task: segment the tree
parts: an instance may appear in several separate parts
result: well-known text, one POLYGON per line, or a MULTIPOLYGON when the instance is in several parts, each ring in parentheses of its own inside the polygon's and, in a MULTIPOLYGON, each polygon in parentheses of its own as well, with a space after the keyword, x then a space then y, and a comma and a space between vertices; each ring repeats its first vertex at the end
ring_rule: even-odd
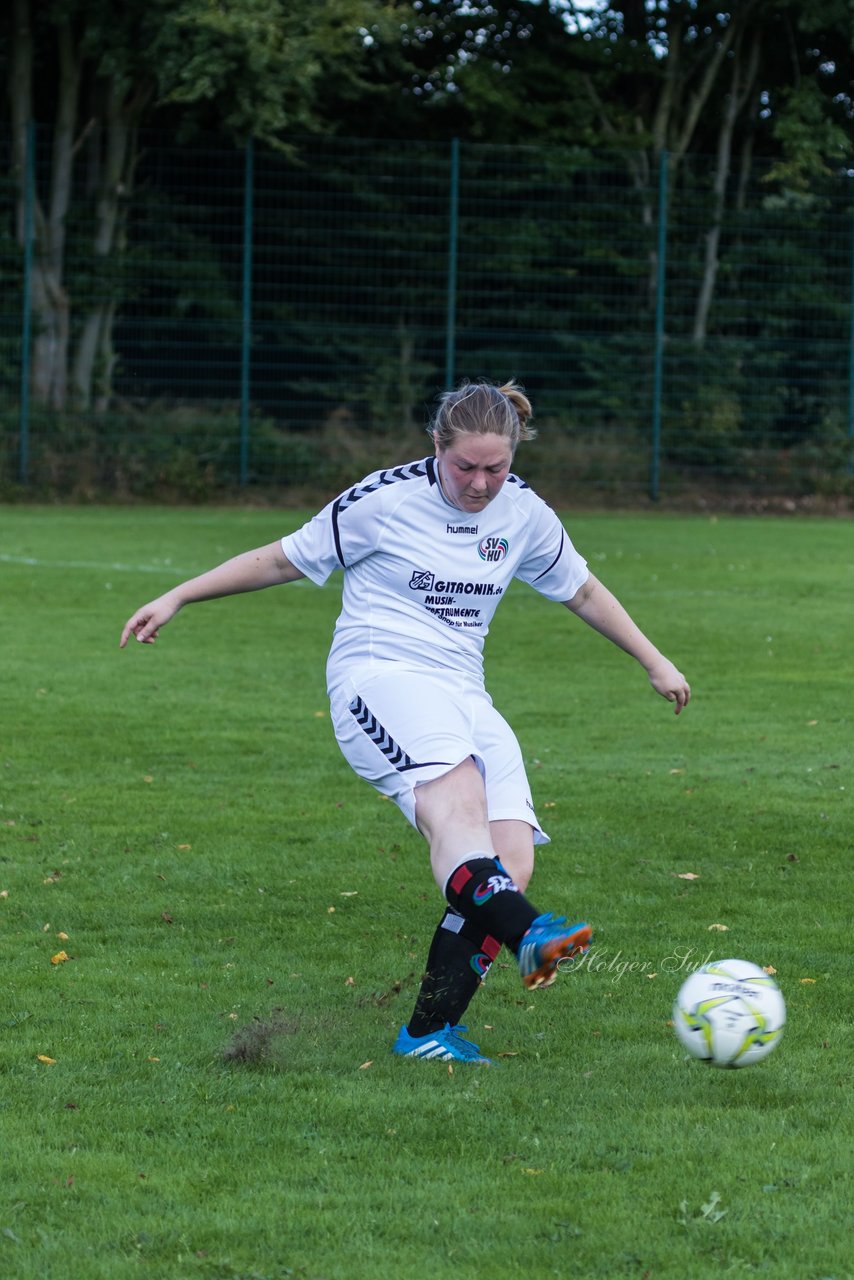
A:
POLYGON ((31 292, 35 331, 32 365, 34 403, 59 410, 71 405, 104 407, 110 398, 115 357, 112 342, 126 215, 132 197, 139 127, 157 112, 178 123, 184 137, 195 128, 215 126, 236 140, 253 134, 278 146, 287 130, 318 128, 317 88, 339 65, 357 79, 366 23, 384 20, 380 0, 236 0, 216 7, 203 0, 130 0, 118 8, 107 0, 55 0, 36 6, 29 0, 13 0, 7 36, 9 51, 8 95, 12 127, 13 172, 17 186, 16 236, 22 245, 30 121, 53 116, 50 156, 39 154, 33 211, 34 249, 31 292), (67 243, 71 217, 87 227, 89 265, 83 286, 84 314, 73 313, 68 280, 67 243))
POLYGON ((662 156, 667 152, 671 192, 677 189, 686 156, 713 157, 690 335, 697 347, 705 342, 716 287, 723 226, 728 209, 742 201, 751 160, 757 154, 776 160, 769 181, 800 189, 852 155, 852 0, 744 0, 726 9, 709 0, 599 0, 424 0, 415 22, 400 25, 398 58, 401 110, 395 116, 411 131, 414 107, 420 136, 457 136, 486 142, 570 146, 622 154, 638 200, 641 224, 650 247, 646 305, 653 306, 658 270, 654 232, 658 217, 658 177, 662 156))

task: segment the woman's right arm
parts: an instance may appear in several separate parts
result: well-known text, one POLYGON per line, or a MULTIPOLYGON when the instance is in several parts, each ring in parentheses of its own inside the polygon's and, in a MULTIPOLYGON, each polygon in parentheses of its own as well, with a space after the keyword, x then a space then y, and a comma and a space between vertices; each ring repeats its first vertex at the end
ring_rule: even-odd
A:
POLYGON ((186 604, 257 590, 267 587, 295 581, 305 576, 285 555, 280 542, 276 541, 263 547, 243 553, 202 574, 179 585, 136 611, 124 626, 120 641, 120 648, 124 648, 132 634, 141 643, 153 643, 157 638, 159 628, 167 623, 186 604))

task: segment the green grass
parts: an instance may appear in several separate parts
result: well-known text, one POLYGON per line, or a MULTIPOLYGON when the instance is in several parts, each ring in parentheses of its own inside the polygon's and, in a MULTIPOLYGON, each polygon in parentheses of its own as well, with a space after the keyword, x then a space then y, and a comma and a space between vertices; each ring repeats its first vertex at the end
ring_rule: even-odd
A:
POLYGON ((777 1280, 843 1280, 854 1271, 844 1221, 850 1209, 850 941, 854 543, 850 522, 585 515, 568 523, 580 550, 694 684, 693 705, 677 720, 629 659, 521 586, 502 604, 488 647, 488 683, 522 741, 541 818, 551 833, 530 892, 536 904, 589 917, 598 929, 593 962, 544 993, 525 994, 511 965, 499 963, 469 1014, 473 1037, 501 1066, 489 1071, 395 1061, 388 1045, 409 1011, 440 905, 422 845, 394 808, 349 774, 325 715, 324 660, 339 592, 304 584, 186 610, 151 648, 116 649, 124 618, 176 580, 296 526, 294 512, 20 508, 0 513, 0 939, 0 1275, 21 1280, 123 1280, 127 1277, 340 1280, 458 1276, 693 1278, 759 1274, 777 1280), (764 1064, 736 1073, 685 1062, 667 1020, 681 977, 711 951, 775 966, 790 1016, 781 1045, 764 1064))

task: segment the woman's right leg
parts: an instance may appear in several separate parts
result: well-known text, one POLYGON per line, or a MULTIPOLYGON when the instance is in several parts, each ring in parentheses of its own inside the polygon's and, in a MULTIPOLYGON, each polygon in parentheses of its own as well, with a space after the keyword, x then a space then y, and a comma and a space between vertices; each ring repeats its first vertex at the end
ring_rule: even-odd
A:
MULTIPOLYGON (((333 715, 338 743, 353 769, 383 793, 392 796, 429 842, 433 873, 450 905, 433 937, 425 982, 413 1015, 413 1029, 457 1023, 503 942, 515 950, 539 915, 496 859, 481 768, 475 761, 474 714, 465 696, 435 680, 393 670, 354 684, 333 701, 333 715)), ((506 786, 498 800, 503 816, 522 817, 533 812, 515 737, 483 697, 488 724, 489 768, 506 786), (498 765, 491 753, 498 745, 498 765)), ((541 928, 526 948, 523 978, 529 987, 553 980, 558 960, 581 938, 564 929, 541 928)), ((532 826, 514 821, 497 822, 496 833, 523 824, 532 845, 532 826)), ((514 856, 515 864, 528 876, 533 856, 514 856)))
POLYGON ((439 777, 417 786, 415 790, 415 822, 429 844, 432 873, 442 893, 452 872, 475 851, 482 857, 495 858, 488 816, 484 783, 479 769, 471 756, 439 777))

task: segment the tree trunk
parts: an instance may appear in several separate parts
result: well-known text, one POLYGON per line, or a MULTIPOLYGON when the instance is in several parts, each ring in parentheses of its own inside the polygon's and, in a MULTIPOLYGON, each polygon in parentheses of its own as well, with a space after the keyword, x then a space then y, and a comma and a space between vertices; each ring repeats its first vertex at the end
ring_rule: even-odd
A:
MULTIPOLYGON (((59 409, 65 408, 70 325, 68 297, 63 284, 66 219, 70 203, 74 150, 73 134, 77 109, 81 64, 74 48, 70 26, 67 21, 58 25, 59 79, 47 210, 35 192, 33 215, 33 258, 30 285, 35 332, 31 364, 31 388, 34 404, 59 409)), ((19 243, 23 248, 28 125, 32 117, 33 40, 29 0, 14 0, 11 64, 9 87, 13 134, 13 166, 18 189, 16 226, 19 243)))
MULTIPOLYGON (((623 151, 633 186, 640 200, 642 225, 647 232, 655 227, 656 219, 655 193, 651 185, 650 158, 646 148, 640 147, 623 151)), ((606 135, 616 144, 618 135, 608 115, 604 104, 590 76, 584 75, 585 87, 599 114, 601 126, 606 135)), ((649 268, 647 284, 647 298, 652 302, 655 297, 657 274, 657 246, 653 244, 649 257, 649 268)), ((638 115, 635 119, 636 132, 641 135, 644 131, 644 123, 638 115)))
POLYGON ((715 289, 719 264, 719 249, 726 198, 726 190, 731 168, 732 140, 737 119, 750 93, 758 70, 760 33, 755 32, 745 68, 742 64, 741 39, 737 42, 734 53, 731 90, 727 97, 718 137, 717 159, 713 185, 712 218, 705 237, 704 270, 695 308, 692 341, 696 347, 702 347, 707 336, 708 320, 715 289))
POLYGON ((112 339, 116 305, 114 275, 124 244, 125 211, 131 188, 136 155, 136 131, 129 119, 118 85, 112 80, 106 97, 106 131, 96 130, 89 144, 96 149, 94 157, 95 230, 92 247, 95 264, 96 291, 89 304, 75 351, 71 378, 75 405, 87 409, 94 403, 97 411, 104 412, 109 406, 112 396, 112 378, 116 360, 112 339))
MULTIPOLYGON (((668 31, 668 52, 664 60, 661 86, 648 125, 639 114, 636 118, 637 133, 649 135, 650 146, 624 151, 633 184, 640 198, 642 223, 645 229, 652 230, 667 211, 657 209, 657 193, 652 178, 659 173, 662 154, 667 149, 670 176, 669 189, 674 189, 677 170, 689 147, 702 114, 710 99, 722 66, 745 17, 752 7, 753 0, 746 0, 743 13, 734 14, 712 54, 703 64, 692 63, 685 52, 684 28, 694 19, 678 12, 672 15, 668 31), (689 93, 689 88, 696 76, 698 80, 689 93)), ((654 309, 659 275, 657 243, 653 242, 648 253, 647 297, 650 310, 654 309)), ((612 137, 618 136, 604 103, 588 75, 585 84, 598 109, 603 130, 612 137)))
POLYGON ((12 174, 17 193, 16 206, 16 237, 20 246, 24 248, 25 224, 25 194, 27 155, 27 131, 32 112, 32 88, 33 42, 28 0, 14 0, 9 77, 7 84, 12 130, 12 174))
MULTIPOLYGON (((696 21, 694 14, 673 6, 668 12, 667 53, 662 60, 660 85, 651 112, 641 102, 636 117, 637 133, 648 135, 649 145, 625 150, 624 154, 634 187, 640 198, 642 224, 649 231, 667 211, 657 209, 657 193, 652 181, 660 170, 662 153, 667 150, 669 166, 669 190, 674 191, 678 169, 690 146, 702 116, 708 107, 722 70, 749 23, 755 0, 743 0, 742 5, 733 7, 728 25, 719 34, 715 46, 705 58, 699 58, 686 38, 687 28, 696 21)), ((618 136, 605 103, 597 91, 590 76, 584 76, 587 89, 597 108, 604 132, 616 140, 618 136)), ((657 244, 651 243, 648 255, 647 294, 650 310, 654 309, 658 279, 657 244)), ((628 29, 630 15, 636 40, 648 36, 646 9, 636 3, 626 8, 628 29)), ((716 257, 716 244, 709 243, 706 251, 716 257)))

